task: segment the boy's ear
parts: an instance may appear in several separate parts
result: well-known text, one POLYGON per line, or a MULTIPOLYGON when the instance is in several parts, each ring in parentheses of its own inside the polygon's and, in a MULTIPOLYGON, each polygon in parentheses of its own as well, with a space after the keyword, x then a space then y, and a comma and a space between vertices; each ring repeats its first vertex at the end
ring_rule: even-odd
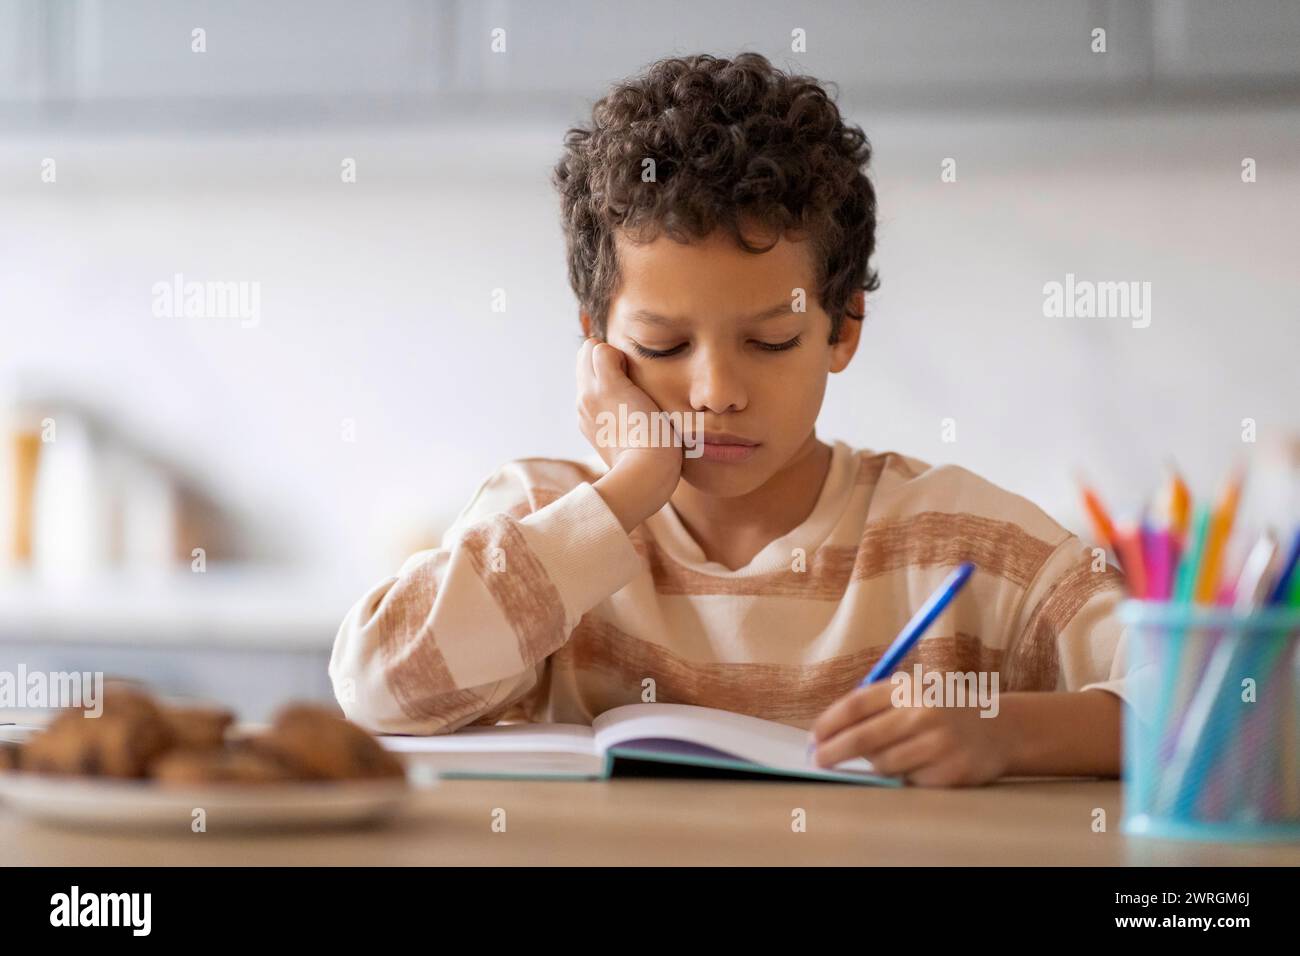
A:
MULTIPOLYGON (((831 354, 830 372, 839 372, 848 366, 857 349, 864 320, 851 317, 847 310, 841 322, 837 342, 831 346, 831 354)), ((850 302, 854 313, 865 316, 864 308, 865 294, 864 290, 858 290, 852 296, 850 302)))

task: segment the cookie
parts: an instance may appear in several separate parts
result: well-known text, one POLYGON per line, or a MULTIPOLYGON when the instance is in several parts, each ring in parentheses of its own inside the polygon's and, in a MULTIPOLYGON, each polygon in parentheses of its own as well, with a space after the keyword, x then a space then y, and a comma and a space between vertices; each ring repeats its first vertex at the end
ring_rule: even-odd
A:
POLYGON ((229 711, 218 708, 190 707, 182 708, 168 707, 163 710, 164 719, 170 728, 177 748, 184 750, 201 750, 216 749, 223 746, 227 730, 234 721, 234 715, 229 711))
POLYGON ((199 750, 173 750, 151 764, 150 775, 162 785, 255 784, 286 782, 296 779, 295 768, 275 754, 256 747, 236 744, 229 746, 199 750))
POLYGON ((151 695, 141 689, 136 685, 118 681, 111 681, 104 685, 102 696, 102 714, 106 716, 130 717, 142 719, 158 719, 161 715, 161 708, 151 695))
POLYGON ((258 743, 285 756, 309 779, 327 780, 404 778, 405 771, 399 759, 388 751, 370 734, 324 707, 310 704, 289 705, 278 712, 268 733, 257 738, 258 743))
POLYGON ((74 774, 131 778, 144 776, 151 761, 173 746, 174 736, 157 705, 146 695, 131 688, 105 688, 101 717, 87 717, 80 711, 61 712, 42 732, 29 739, 22 752, 22 770, 41 773, 74 774))
POLYGON ((6 741, 0 741, 0 771, 20 769, 22 760, 22 747, 18 743, 6 741))

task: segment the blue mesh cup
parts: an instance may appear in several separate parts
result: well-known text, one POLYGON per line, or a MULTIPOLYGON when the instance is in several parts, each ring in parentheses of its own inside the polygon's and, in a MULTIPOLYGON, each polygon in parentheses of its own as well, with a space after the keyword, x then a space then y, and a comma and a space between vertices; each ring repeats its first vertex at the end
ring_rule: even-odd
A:
POLYGON ((1120 610, 1127 627, 1129 703, 1124 721, 1124 833, 1170 838, 1204 840, 1300 840, 1300 672, 1300 609, 1268 608, 1246 615, 1225 608, 1128 600, 1120 610))

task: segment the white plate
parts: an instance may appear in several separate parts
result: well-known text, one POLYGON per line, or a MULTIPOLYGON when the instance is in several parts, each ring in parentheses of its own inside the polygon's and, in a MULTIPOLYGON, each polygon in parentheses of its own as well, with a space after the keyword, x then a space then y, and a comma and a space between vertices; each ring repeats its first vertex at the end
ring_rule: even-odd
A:
POLYGON ((377 822, 398 814, 414 791, 403 781, 310 782, 256 785, 163 786, 151 781, 96 779, 16 772, 0 772, 0 800, 12 810, 42 822, 94 828, 143 828, 188 832, 197 818, 195 811, 202 808, 207 833, 223 830, 361 825, 377 822))

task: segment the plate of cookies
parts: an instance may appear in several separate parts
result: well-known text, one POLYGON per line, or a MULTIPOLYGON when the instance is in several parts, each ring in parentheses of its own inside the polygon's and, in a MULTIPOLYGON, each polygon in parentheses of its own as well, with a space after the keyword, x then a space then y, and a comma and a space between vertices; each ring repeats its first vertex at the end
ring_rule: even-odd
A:
POLYGON ((108 685, 95 714, 84 710, 62 710, 47 726, 19 741, 0 739, 0 802, 28 817, 51 823, 100 827, 120 826, 204 830, 373 824, 398 814, 411 794, 403 764, 367 732, 326 707, 306 702, 285 705, 267 726, 251 732, 236 730, 233 713, 218 707, 175 706, 130 685, 108 685))

